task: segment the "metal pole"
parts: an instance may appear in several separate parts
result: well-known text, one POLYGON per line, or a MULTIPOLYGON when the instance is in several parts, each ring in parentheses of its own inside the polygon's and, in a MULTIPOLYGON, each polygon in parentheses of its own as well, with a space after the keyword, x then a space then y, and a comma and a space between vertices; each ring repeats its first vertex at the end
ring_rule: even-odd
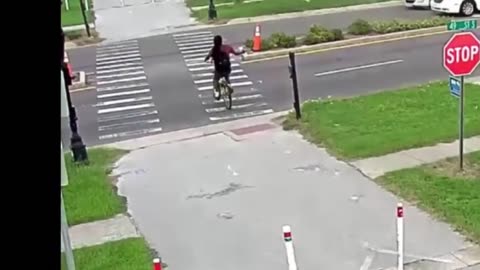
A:
POLYGON ((464 76, 461 76, 460 79, 461 84, 460 95, 459 124, 459 152, 460 168, 461 172, 463 170, 463 166, 464 144, 464 89, 464 76))
POLYGON ((85 3, 86 11, 89 11, 89 5, 88 0, 85 0, 85 3))
POLYGON ((91 37, 90 28, 87 18, 85 10, 86 9, 85 6, 84 0, 80 0, 81 8, 82 15, 86 30, 88 38, 89 37, 91 37))
POLYGON ((74 160, 75 162, 79 162, 88 163, 88 156, 87 152, 86 147, 78 131, 76 111, 72 103, 70 95, 68 77, 69 77, 68 72, 65 67, 61 67, 65 78, 65 89, 67 102, 69 110, 69 121, 71 133, 70 143, 71 145, 70 147, 72 151, 74 160))
POLYGON ((295 53, 290 51, 289 55, 290 61, 290 67, 289 65, 290 73, 290 77, 292 80, 293 88, 294 100, 294 104, 293 104, 296 114, 296 118, 297 120, 301 118, 300 102, 298 88, 298 84, 296 70, 295 57, 295 53))
POLYGON ((75 264, 74 260, 73 251, 71 244, 68 228, 68 224, 67 220, 62 191, 61 192, 61 235, 63 243, 64 251, 68 270, 75 270, 75 264))
POLYGON ((210 0, 209 5, 208 14, 209 20, 212 20, 217 18, 217 12, 215 7, 214 2, 213 0, 210 0))

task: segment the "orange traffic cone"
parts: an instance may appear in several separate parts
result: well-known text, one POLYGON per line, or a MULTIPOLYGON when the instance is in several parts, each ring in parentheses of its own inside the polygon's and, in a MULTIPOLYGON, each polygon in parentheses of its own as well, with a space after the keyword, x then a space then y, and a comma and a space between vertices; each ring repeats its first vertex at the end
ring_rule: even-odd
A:
POLYGON ((256 51, 257 52, 261 50, 261 33, 260 26, 258 23, 255 28, 255 30, 253 40, 253 44, 252 51, 256 51))
POLYGON ((71 64, 69 62, 68 56, 66 52, 64 52, 64 62, 66 63, 70 78, 74 78, 73 70, 71 64))

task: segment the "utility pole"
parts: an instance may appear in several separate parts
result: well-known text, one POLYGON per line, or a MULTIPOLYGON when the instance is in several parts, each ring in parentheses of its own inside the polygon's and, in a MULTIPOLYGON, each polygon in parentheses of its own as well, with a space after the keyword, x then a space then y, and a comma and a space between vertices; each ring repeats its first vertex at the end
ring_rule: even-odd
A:
POLYGON ((69 111, 69 122, 71 133, 70 143, 70 147, 72 151, 74 161, 77 162, 88 163, 88 156, 86 146, 83 142, 82 138, 79 133, 77 123, 78 118, 77 117, 75 108, 72 103, 69 88, 69 84, 67 81, 70 76, 68 75, 68 71, 64 70, 67 68, 63 68, 63 73, 64 77, 65 84, 65 88, 67 103, 69 111))
POLYGON ((76 111, 72 103, 70 95, 69 87, 72 83, 72 79, 69 74, 68 69, 64 61, 64 39, 63 30, 61 30, 61 53, 60 51, 61 63, 62 83, 61 87, 65 94, 69 112, 69 121, 71 133, 70 146, 73 156, 75 162, 79 162, 88 163, 88 156, 87 152, 86 147, 78 131, 76 111))
POLYGON ((86 13, 86 9, 84 0, 80 0, 81 8, 82 15, 86 30, 88 38, 89 37, 91 37, 90 28, 87 18, 86 13))
POLYGON ((293 92, 294 100, 293 106, 295 110, 296 115, 296 119, 299 120, 301 117, 300 99, 299 97, 298 84, 296 68, 295 57, 295 53, 293 52, 289 52, 290 65, 289 66, 290 78, 292 81, 293 92))

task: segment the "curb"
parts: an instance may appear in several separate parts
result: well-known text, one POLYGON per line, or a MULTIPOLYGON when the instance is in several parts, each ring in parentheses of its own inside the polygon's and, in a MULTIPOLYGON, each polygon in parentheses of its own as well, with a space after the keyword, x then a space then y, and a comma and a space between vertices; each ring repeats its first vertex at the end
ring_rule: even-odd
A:
POLYGON ((244 55, 244 62, 276 57, 287 57, 289 52, 302 53, 320 51, 330 49, 339 49, 346 46, 355 46, 367 44, 369 43, 380 42, 394 41, 398 39, 420 37, 427 35, 432 35, 448 33, 449 31, 443 26, 441 26, 428 28, 392 33, 382 35, 368 36, 343 40, 312 45, 305 45, 298 47, 283 49, 260 52, 244 55))
MULTIPOLYGON (((288 114, 291 110, 286 110, 244 119, 240 119, 222 123, 213 124, 196 128, 192 128, 169 132, 133 139, 105 144, 92 146, 89 148, 101 148, 105 147, 109 148, 111 147, 131 151, 142 149, 161 144, 169 143, 188 140, 223 133, 228 136, 233 133, 229 132, 234 129, 244 128, 272 122, 277 118, 288 114)), ((241 140, 243 137, 235 135, 233 139, 241 140)))
MULTIPOLYGON (((83 30, 85 29, 85 25, 83 24, 78 24, 80 25, 63 26, 62 27, 63 30, 66 34, 66 32, 70 32, 74 31, 83 30)), ((91 29, 95 29, 96 25, 93 23, 89 23, 90 30, 91 29)))

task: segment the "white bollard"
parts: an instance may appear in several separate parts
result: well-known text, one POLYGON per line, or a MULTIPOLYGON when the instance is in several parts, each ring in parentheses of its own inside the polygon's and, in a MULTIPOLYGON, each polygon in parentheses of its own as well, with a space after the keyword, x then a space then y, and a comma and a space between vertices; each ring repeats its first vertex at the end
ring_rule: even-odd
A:
POLYGON ((159 258, 154 258, 153 261, 153 269, 156 270, 162 270, 162 266, 161 259, 159 258))
POLYGON ((286 225, 282 227, 283 231, 284 242, 286 250, 288 267, 289 270, 297 270, 297 266, 295 256, 293 243, 292 238, 291 230, 290 226, 286 225))
POLYGON ((397 266, 398 270, 403 270, 404 268, 404 219, 403 221, 404 215, 404 211, 402 203, 398 203, 397 206, 396 214, 397 220, 397 247, 398 257, 397 266))

